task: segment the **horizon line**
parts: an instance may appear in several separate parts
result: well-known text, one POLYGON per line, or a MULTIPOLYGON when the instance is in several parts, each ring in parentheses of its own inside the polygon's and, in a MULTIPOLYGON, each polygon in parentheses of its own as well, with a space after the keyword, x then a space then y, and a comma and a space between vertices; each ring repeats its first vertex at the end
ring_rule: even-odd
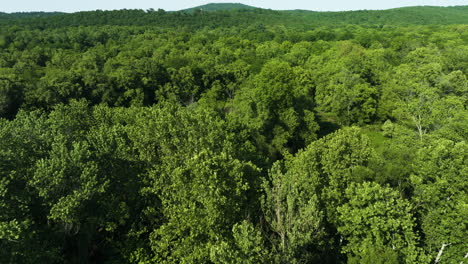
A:
MULTIPOLYGON (((0 13, 8 14, 27 13, 57 13, 70 14, 83 12, 106 11, 136 10, 141 10, 145 11, 152 10, 163 10, 167 12, 181 12, 199 7, 205 6, 211 4, 238 4, 236 3, 210 3, 204 5, 196 6, 182 9, 174 10, 167 10, 159 8, 151 8, 153 7, 145 8, 132 8, 110 9, 91 9, 87 10, 65 11, 61 11, 57 10, 53 11, 33 10, 29 11, 20 11, 8 12, 0 10, 0 13)), ((390 8, 378 9, 361 9, 339 10, 320 10, 302 9, 298 8, 294 9, 278 9, 264 8, 243 4, 241 5, 249 6, 254 8, 267 10, 278 11, 298 11, 321 12, 342 12, 365 11, 381 11, 397 9, 403 8, 420 7, 432 7, 441 8, 460 7, 464 7, 468 5, 449 5, 445 6, 429 5, 416 5, 402 6, 390 8)))

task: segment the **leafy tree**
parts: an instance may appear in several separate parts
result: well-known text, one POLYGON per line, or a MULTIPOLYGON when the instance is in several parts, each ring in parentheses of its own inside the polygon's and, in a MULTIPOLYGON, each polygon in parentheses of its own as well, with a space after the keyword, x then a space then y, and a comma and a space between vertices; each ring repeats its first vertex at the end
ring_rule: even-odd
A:
POLYGON ((412 208, 409 201, 401 199, 398 193, 387 187, 382 187, 378 184, 365 182, 361 184, 352 183, 346 190, 345 196, 348 201, 343 205, 338 208, 340 226, 339 224, 338 231, 346 242, 342 252, 348 254, 351 263, 373 263, 377 262, 384 263, 413 263, 421 261, 425 262, 425 258, 418 246, 418 235, 413 230, 415 226, 414 219, 411 213, 412 208), (374 252, 381 252, 384 254, 377 254, 374 252))
POLYGON ((234 106, 233 117, 243 123, 248 124, 253 130, 258 132, 263 144, 270 148, 270 155, 275 156, 278 152, 284 155, 301 147, 305 143, 293 142, 300 140, 309 142, 314 138, 314 134, 318 129, 312 107, 313 102, 306 98, 309 93, 309 87, 303 87, 299 86, 294 78, 294 69, 287 63, 275 60, 266 64, 262 70, 252 82, 253 88, 247 86, 240 92, 234 102, 234 106), (304 137, 307 133, 308 137, 304 137))
POLYGON ((322 189, 322 198, 326 205, 327 217, 331 223, 336 223, 337 219, 337 213, 336 209, 345 202, 345 191, 352 182, 361 182, 372 176, 372 172, 367 168, 374 151, 370 145, 369 139, 361 133, 359 129, 355 127, 340 130, 326 137, 322 142, 322 147, 320 161, 322 174, 325 179, 325 188, 322 189))
POLYGON ((234 244, 230 244, 224 241, 211 248, 210 259, 215 263, 226 263, 224 264, 233 263, 251 264, 256 263, 263 263, 271 261, 269 256, 265 249, 261 232, 255 228, 252 224, 246 221, 244 221, 239 224, 235 224, 232 231, 234 244))
POLYGON ((150 114, 156 117, 150 123, 146 118, 140 119, 141 128, 133 132, 143 155, 148 150, 150 156, 142 156, 153 163, 153 168, 149 175, 152 186, 148 193, 158 196, 161 202, 162 224, 155 227, 150 236, 150 243, 154 256, 150 258, 154 261, 169 263, 176 261, 205 262, 210 259, 210 249, 218 239, 229 237, 233 226, 249 214, 249 196, 254 195, 257 169, 252 163, 236 158, 242 146, 237 150, 232 140, 233 134, 227 130, 226 123, 207 111, 192 109, 182 109, 173 106, 154 108, 150 114), (141 140, 149 140, 155 144, 148 146, 141 140))
POLYGON ((331 49, 326 52, 323 57, 317 57, 310 61, 311 67, 316 69, 318 73, 315 79, 316 91, 315 98, 317 102, 319 110, 332 113, 336 116, 340 124, 348 125, 353 124, 361 124, 370 123, 375 118, 377 106, 377 90, 370 84, 376 81, 372 79, 373 72, 365 60, 366 55, 362 47, 350 42, 339 42, 331 49), (324 64, 324 66, 318 69, 318 66, 324 64))
POLYGON ((267 221, 271 229, 275 234, 275 249, 278 253, 276 262, 285 263, 296 263, 313 261, 318 257, 312 252, 317 251, 317 240, 321 239, 324 217, 323 213, 320 208, 318 193, 317 179, 306 173, 300 173, 293 167, 286 173, 281 172, 281 164, 278 162, 274 164, 270 174, 271 184, 265 181, 264 186, 265 195, 263 203, 263 209, 267 221))
POLYGON ((21 77, 16 74, 13 69, 7 68, 2 68, 0 71, 0 117, 12 118, 17 112, 22 100, 23 95, 20 89, 20 85, 21 83, 19 79, 21 77))
POLYGON ((464 246, 468 235, 466 231, 467 220, 467 212, 466 208, 467 204, 466 194, 467 184, 464 175, 467 175, 467 146, 465 141, 457 143, 449 140, 441 139, 433 142, 428 146, 420 150, 415 164, 414 173, 411 177, 411 181, 414 186, 414 203, 420 207, 419 213, 421 214, 421 226, 425 236, 425 247, 429 255, 434 259, 441 252, 440 260, 447 262, 458 262, 462 261, 466 254, 464 246), (442 250, 443 245, 448 246, 442 250))
POLYGON ((32 176, 31 165, 45 155, 44 134, 46 130, 45 119, 37 112, 28 113, 20 111, 14 121, 8 121, 0 119, 0 215, 0 258, 6 263, 33 263, 42 262, 59 263, 63 260, 59 254, 60 248, 57 243, 60 243, 60 238, 51 234, 51 229, 46 225, 43 213, 44 208, 36 191, 27 183, 32 176))

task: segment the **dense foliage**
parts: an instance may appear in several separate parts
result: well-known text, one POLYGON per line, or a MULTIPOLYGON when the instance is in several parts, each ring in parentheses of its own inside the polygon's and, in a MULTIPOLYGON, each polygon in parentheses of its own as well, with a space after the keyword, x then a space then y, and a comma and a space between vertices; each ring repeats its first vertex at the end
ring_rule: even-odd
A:
POLYGON ((318 12, 302 10, 280 11, 256 8, 239 4, 224 4, 211 4, 175 12, 160 9, 136 10, 121 10, 105 11, 101 10, 80 12, 69 14, 57 12, 48 12, 16 13, 10 14, 0 13, 0 24, 10 25, 15 24, 31 28, 43 29, 52 27, 87 26, 101 25, 138 26, 156 26, 160 28, 182 28, 195 29, 225 27, 267 26, 284 26, 297 30, 311 30, 319 26, 334 27, 345 27, 350 24, 357 25, 372 25, 379 28, 386 26, 407 25, 435 25, 468 24, 468 6, 438 7, 425 6, 421 7, 408 7, 385 10, 367 10, 340 12, 318 12))
POLYGON ((466 12, 454 17, 431 17, 431 9, 458 12, 468 7, 427 8, 341 13, 310 13, 299 11, 242 10, 188 13, 132 10, 63 14, 36 14, 40 18, 2 16, 0 45, 0 263, 432 263, 459 263, 467 260, 468 222, 468 79, 468 25, 466 12), (415 26, 404 20, 406 10, 428 18, 415 26), (364 18, 371 23, 351 23, 364 18), (331 26, 338 17, 347 19, 331 26), (252 21, 263 22, 244 27, 252 21), (323 25, 309 23, 315 19, 323 25))

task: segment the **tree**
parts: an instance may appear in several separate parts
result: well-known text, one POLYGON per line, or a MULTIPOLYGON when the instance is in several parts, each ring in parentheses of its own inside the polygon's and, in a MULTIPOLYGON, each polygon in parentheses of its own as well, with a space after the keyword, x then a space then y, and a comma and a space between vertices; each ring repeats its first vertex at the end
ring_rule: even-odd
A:
POLYGON ((184 105, 189 105, 193 103, 197 100, 200 93, 200 88, 197 84, 194 76, 192 72, 191 68, 186 66, 179 69, 170 68, 171 79, 171 83, 166 83, 164 87, 159 91, 157 91, 157 98, 160 100, 167 98, 171 99, 184 105))
MULTIPOLYGON (((321 211, 318 193, 318 179, 312 175, 305 173, 299 168, 295 167, 291 167, 286 174, 282 172, 281 163, 277 162, 273 166, 269 174, 271 182, 266 181, 263 186, 265 194, 262 205, 265 217, 271 229, 275 234, 274 241, 275 252, 278 252, 276 257, 278 262, 285 263, 299 263, 315 261, 319 258, 313 253, 318 251, 319 241, 323 233, 323 212, 321 211)), ((299 166, 296 160, 294 165, 299 166)))
POLYGON ((265 148, 269 149, 269 155, 273 158, 293 152, 315 139, 316 132, 319 128, 315 120, 313 108, 313 102, 309 96, 310 87, 298 85, 298 80, 294 79, 295 74, 294 69, 288 63, 274 60, 266 64, 260 73, 238 93, 233 103, 233 112, 230 117, 240 123, 247 124, 259 135, 259 143, 265 148))
POLYGON ((234 225, 232 229, 233 239, 233 243, 223 241, 212 247, 210 254, 210 260, 215 263, 231 264, 235 264, 239 263, 246 264, 264 263, 270 261, 270 257, 264 246, 261 232, 248 221, 243 221, 240 223, 234 225))
POLYGON ((36 263, 41 262, 58 263, 63 262, 60 252, 60 238, 53 235, 51 228, 45 223, 42 213, 44 208, 36 191, 29 185, 29 181, 32 176, 31 165, 45 155, 44 136, 47 130, 44 117, 37 112, 27 112, 20 111, 13 122, 0 119, 0 259, 6 263, 36 263))
POLYGON ((22 100, 23 92, 20 88, 20 77, 16 75, 12 69, 6 68, 1 68, 0 71, 0 117, 12 118, 18 110, 22 100))
POLYGON ((294 157, 290 157, 283 161, 279 161, 271 168, 269 180, 264 183, 263 212, 273 234, 273 245, 279 252, 279 261, 288 262, 308 262, 312 261, 333 263, 339 260, 336 249, 338 237, 333 236, 338 222, 338 212, 336 208, 345 203, 344 193, 347 187, 353 182, 359 182, 371 173, 366 168, 372 153, 368 139, 362 135, 357 127, 340 130, 333 134, 312 143, 294 157))
POLYGON ((377 82, 374 77, 376 69, 372 69, 365 52, 362 47, 348 41, 344 41, 336 44, 322 55, 308 62, 311 68, 316 70, 317 75, 314 79, 316 87, 315 98, 319 111, 327 112, 336 116, 339 123, 345 125, 369 123, 374 120, 377 110, 377 91, 372 84, 377 82))
POLYGON ((411 177, 411 182, 414 187, 413 203, 420 207, 419 212, 421 215, 421 226, 425 236, 425 248, 432 259, 435 259, 439 251, 444 244, 446 245, 445 249, 439 259, 444 262, 453 262, 458 263, 464 259, 466 252, 465 242, 468 237, 467 227, 467 212, 466 208, 468 203, 466 192, 467 188, 467 184, 465 175, 467 175, 467 159, 468 147, 465 141, 457 143, 446 139, 441 139, 433 142, 419 151, 415 163, 414 173, 411 177))
POLYGON ((416 85, 413 89, 409 91, 407 96, 400 104, 393 114, 399 118, 410 123, 417 129, 417 133, 421 141, 426 133, 427 133, 431 126, 432 122, 431 117, 433 109, 433 103, 437 100, 438 96, 436 91, 427 86, 423 85, 416 85))
POLYGON ((327 220, 333 224, 337 224, 337 208, 345 203, 345 191, 352 182, 361 182, 372 175, 372 171, 367 168, 374 151, 370 145, 369 138, 361 133, 360 129, 356 127, 342 129, 324 138, 320 145, 321 147, 320 159, 322 176, 325 182, 325 186, 322 190, 322 198, 326 206, 327 220))
POLYGON ((157 196, 161 203, 162 223, 158 225, 145 228, 153 228, 149 238, 152 252, 148 259, 162 263, 182 262, 201 263, 209 261, 211 248, 218 240, 229 241, 233 226, 249 215, 251 207, 255 201, 257 169, 251 162, 245 161, 239 156, 245 146, 239 145, 232 140, 234 136, 223 121, 212 112, 206 110, 193 108, 183 108, 165 104, 151 109, 138 119, 138 124, 130 134, 142 156, 149 164, 151 169, 148 180, 152 183, 145 193, 157 196))
POLYGON ((376 107, 377 103, 376 98, 376 89, 361 80, 358 75, 353 75, 346 72, 342 72, 330 80, 331 89, 333 89, 333 94, 330 99, 330 110, 338 116, 341 124, 349 125, 350 124, 356 123, 361 125, 372 121, 376 113, 376 107))
POLYGON ((348 201, 338 208, 339 216, 339 222, 338 231, 343 237, 345 244, 342 249, 348 256, 351 263, 415 263, 420 261, 425 262, 425 258, 418 246, 418 235, 413 230, 415 226, 414 219, 411 213, 412 209, 409 201, 401 199, 398 193, 387 187, 382 187, 378 184, 365 182, 361 184, 352 183, 346 190, 345 196, 348 201), (381 252, 384 254, 377 254, 373 252, 381 252))

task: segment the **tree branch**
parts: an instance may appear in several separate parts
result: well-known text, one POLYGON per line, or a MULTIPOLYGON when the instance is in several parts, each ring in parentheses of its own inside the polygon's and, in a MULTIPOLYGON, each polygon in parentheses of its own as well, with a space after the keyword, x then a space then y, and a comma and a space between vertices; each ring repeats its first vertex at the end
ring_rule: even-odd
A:
POLYGON ((443 243, 437 255, 436 259, 434 263, 439 263, 440 259, 440 257, 441 257, 446 246, 450 245, 452 243, 446 244, 443 243))

